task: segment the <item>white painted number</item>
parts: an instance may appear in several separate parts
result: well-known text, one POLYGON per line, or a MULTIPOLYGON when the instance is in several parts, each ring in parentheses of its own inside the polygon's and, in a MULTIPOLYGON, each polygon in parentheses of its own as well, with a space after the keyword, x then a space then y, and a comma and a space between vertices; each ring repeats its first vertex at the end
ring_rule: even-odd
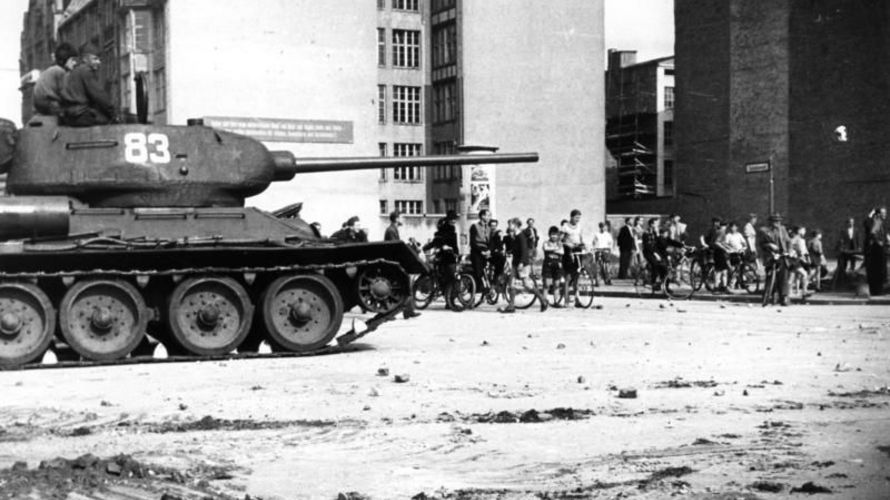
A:
POLYGON ((129 133, 124 136, 125 152, 125 161, 132 163, 144 163, 148 162, 159 163, 169 163, 171 159, 169 148, 169 142, 168 137, 164 134, 153 133, 148 135, 140 133, 129 133), (151 145, 151 151, 148 149, 151 145))

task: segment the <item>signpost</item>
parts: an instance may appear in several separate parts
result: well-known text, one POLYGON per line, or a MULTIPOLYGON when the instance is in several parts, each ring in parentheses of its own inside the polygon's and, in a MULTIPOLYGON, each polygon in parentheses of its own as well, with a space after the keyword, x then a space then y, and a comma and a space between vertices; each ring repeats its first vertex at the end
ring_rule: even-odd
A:
POLYGON ((745 165, 746 173, 747 174, 767 172, 769 175, 769 214, 771 215, 775 213, 774 186, 774 174, 771 165, 771 158, 768 162, 763 162, 749 163, 745 165))

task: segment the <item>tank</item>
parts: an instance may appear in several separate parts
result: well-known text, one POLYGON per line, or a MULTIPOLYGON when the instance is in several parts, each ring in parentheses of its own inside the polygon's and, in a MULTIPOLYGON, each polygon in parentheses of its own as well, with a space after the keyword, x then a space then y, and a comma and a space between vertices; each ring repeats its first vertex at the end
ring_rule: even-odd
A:
POLYGON ((536 162, 535 153, 397 158, 297 158, 289 152, 271 151, 254 139, 205 126, 197 120, 184 127, 134 124, 76 128, 58 126, 53 117, 36 117, 20 130, 0 122, 0 173, 5 173, 8 195, 0 199, 0 368, 16 367, 39 360, 50 345, 68 345, 83 361, 110 362, 126 358, 150 339, 160 341, 169 352, 201 358, 255 350, 265 340, 275 351, 311 354, 353 341, 404 309, 410 296, 410 274, 423 272, 426 264, 403 242, 348 243, 321 237, 299 214, 299 203, 272 213, 245 206, 245 199, 266 190, 273 182, 288 181, 302 173, 417 166, 536 162), (367 317, 364 328, 340 334, 344 313, 358 306, 367 317))

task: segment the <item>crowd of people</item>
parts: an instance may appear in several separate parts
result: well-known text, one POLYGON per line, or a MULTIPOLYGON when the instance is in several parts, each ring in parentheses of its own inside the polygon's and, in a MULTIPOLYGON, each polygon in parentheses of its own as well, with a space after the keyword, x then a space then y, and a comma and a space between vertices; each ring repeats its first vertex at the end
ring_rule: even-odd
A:
MULTIPOLYGON (((742 223, 713 217, 711 225, 697 241, 690 241, 688 228, 679 214, 673 214, 665 219, 654 217, 644 221, 642 217, 626 218, 620 230, 614 231, 609 221, 598 222, 596 232, 589 234, 585 231, 580 210, 572 210, 568 218, 549 228, 542 242, 534 219, 511 218, 503 231, 488 209, 483 209, 469 229, 469 260, 478 290, 483 293, 506 272, 513 278, 514 285, 538 297, 543 312, 553 302, 547 298, 566 282, 573 288, 567 296, 574 297, 577 276, 581 268, 586 268, 595 283, 612 284, 612 256, 617 254, 617 279, 628 279, 634 270, 646 265, 651 269, 652 289, 659 289, 667 275, 671 259, 684 249, 696 248, 708 252, 714 271, 714 294, 728 293, 734 266, 746 261, 762 275, 773 268, 777 277, 774 292, 779 303, 787 304, 794 288, 803 298, 820 289, 829 272, 821 230, 798 225, 786 226, 780 214, 770 214, 766 225, 759 227, 757 214, 750 214, 742 223), (541 288, 531 279, 536 261, 541 263, 541 288), (491 266, 495 280, 484 279, 486 266, 491 266)), ((853 218, 847 219, 837 238, 837 266, 834 275, 836 285, 849 278, 847 273, 864 269, 871 295, 882 295, 886 276, 886 247, 890 242, 884 226, 886 208, 875 208, 859 227, 853 218)), ((457 227, 458 215, 452 209, 439 221, 433 238, 422 246, 412 238, 408 242, 416 251, 433 251, 437 255, 434 261, 448 309, 461 310, 450 294, 461 260, 457 227)), ((346 241, 368 241, 357 217, 352 217, 331 237, 346 241)), ((400 240, 401 214, 392 212, 384 240, 400 240)), ((504 313, 514 312, 512 294, 507 294, 508 305, 499 310, 504 313)))
POLYGON ((118 113, 99 76, 101 62, 98 49, 91 44, 86 44, 78 51, 69 43, 61 42, 54 51, 54 65, 42 72, 33 89, 33 105, 38 113, 57 117, 60 124, 77 127, 84 127, 107 124, 119 121, 118 113))

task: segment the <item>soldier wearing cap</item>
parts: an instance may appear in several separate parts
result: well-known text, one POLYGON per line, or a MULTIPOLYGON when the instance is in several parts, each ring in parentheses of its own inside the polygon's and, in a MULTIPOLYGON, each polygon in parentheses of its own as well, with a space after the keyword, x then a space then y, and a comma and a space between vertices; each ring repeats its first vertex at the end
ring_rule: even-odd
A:
POLYGON ((66 75, 62 93, 63 103, 63 116, 67 126, 84 127, 107 124, 117 120, 117 112, 100 79, 98 71, 101 64, 97 49, 91 44, 86 44, 81 49, 81 63, 66 75))
POLYGON ((764 262, 767 267, 776 264, 775 287, 781 304, 787 307, 790 288, 788 269, 781 257, 789 252, 791 241, 790 236, 782 223, 783 217, 776 212, 769 217, 770 225, 761 229, 759 236, 759 246, 764 256, 764 262))

